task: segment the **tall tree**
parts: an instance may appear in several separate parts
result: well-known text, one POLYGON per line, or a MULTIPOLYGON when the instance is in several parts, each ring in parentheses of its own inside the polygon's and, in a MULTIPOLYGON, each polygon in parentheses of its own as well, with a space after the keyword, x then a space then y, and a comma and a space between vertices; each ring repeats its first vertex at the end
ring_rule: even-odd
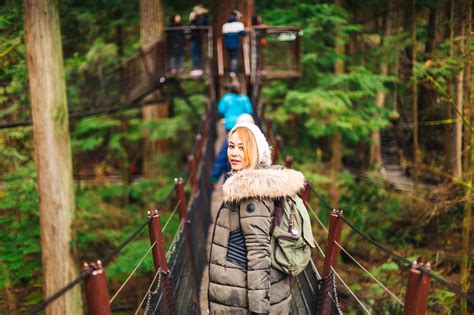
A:
POLYGON ((414 181, 415 189, 417 189, 418 179, 418 171, 420 156, 419 142, 418 131, 418 88, 416 68, 417 54, 417 19, 416 4, 416 0, 411 0, 411 37, 412 47, 411 51, 412 73, 411 91, 412 93, 412 105, 413 127, 413 160, 414 164, 413 171, 413 177, 414 181))
MULTIPOLYGON (((29 81, 30 99, 32 114, 36 162, 37 168, 37 187, 39 198, 42 256, 44 279, 44 290, 46 298, 51 295, 76 277, 78 273, 71 247, 71 242, 73 238, 71 226, 73 222, 75 206, 67 104, 61 39, 57 0, 24 0, 24 20, 26 48, 29 81)), ((78 287, 71 290, 45 309, 47 314, 82 314, 82 305, 80 289, 78 287)))
MULTIPOLYGON (((381 142, 380 132, 375 130, 372 134, 372 139, 373 143, 370 150, 370 164, 376 164, 377 168, 382 166, 381 142)), ((381 40, 381 48, 384 45, 386 37, 391 34, 392 23, 390 14, 392 9, 392 0, 388 0, 387 9, 385 14, 383 18, 381 40)), ((386 96, 384 91, 378 91, 376 95, 376 105, 381 108, 385 107, 385 102, 386 96)), ((388 65, 385 58, 382 54, 381 61, 379 67, 380 75, 384 76, 388 76, 388 65)))
MULTIPOLYGON (((164 118, 169 116, 168 107, 167 103, 157 103, 142 108, 142 116, 145 126, 143 153, 143 174, 148 178, 155 178, 159 172, 159 166, 157 162, 157 157, 166 152, 166 140, 161 140, 151 139, 150 135, 150 131, 148 127, 150 122, 164 118)), ((145 49, 163 39, 164 23, 164 9, 162 0, 140 0, 140 38, 141 48, 145 49)), ((149 96, 149 100, 160 98, 159 92, 156 92, 149 96)))
MULTIPOLYGON (((464 83, 464 63, 461 58, 459 65, 459 70, 456 76, 455 83, 455 100, 454 104, 456 121, 454 127, 454 148, 453 152, 454 163, 453 176, 461 179, 462 173, 462 130, 463 122, 462 122, 464 83)), ((464 58, 464 48, 465 12, 462 12, 464 8, 461 1, 457 6, 457 16, 460 17, 455 19, 456 23, 456 28, 459 38, 457 42, 457 55, 464 58)))
MULTIPOLYGON (((340 132, 336 132, 331 139, 330 151, 331 149, 330 172, 333 179, 329 192, 330 197, 331 201, 333 207, 338 208, 339 204, 340 195, 338 182, 335 177, 341 172, 342 168, 342 152, 343 148, 342 141, 342 136, 340 132)), ((345 63, 343 59, 345 52, 345 46, 342 38, 338 37, 336 40, 336 45, 335 50, 338 57, 334 65, 334 71, 336 75, 345 73, 345 63)), ((344 1, 340 0, 335 0, 334 2, 336 6, 342 7, 344 1)))
MULTIPOLYGON (((471 67, 472 62, 471 39, 470 32, 472 29, 472 2, 468 0, 463 1, 462 11, 465 15, 465 33, 464 58, 465 62, 464 73, 464 91, 463 95, 464 101, 464 114, 465 120, 470 124, 464 124, 464 131, 463 146, 465 151, 463 164, 464 174, 464 181, 473 187, 473 172, 472 168, 474 164, 472 129, 472 90, 471 67)), ((461 289, 466 292, 469 290, 469 279, 471 266, 470 253, 471 247, 470 245, 471 241, 470 237, 472 224, 472 194, 470 188, 465 188, 465 195, 463 219, 462 241, 460 273, 461 281, 461 289)), ((461 302, 461 314, 468 314, 468 307, 467 302, 464 298, 461 302)))

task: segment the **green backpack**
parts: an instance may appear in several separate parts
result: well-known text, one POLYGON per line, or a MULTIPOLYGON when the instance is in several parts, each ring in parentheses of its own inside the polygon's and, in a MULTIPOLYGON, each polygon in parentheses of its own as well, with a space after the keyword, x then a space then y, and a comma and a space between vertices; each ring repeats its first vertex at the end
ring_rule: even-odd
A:
POLYGON ((315 248, 310 219, 307 210, 301 198, 297 196, 291 197, 279 198, 274 201, 275 207, 275 217, 272 225, 271 242, 271 255, 272 267, 287 274, 295 276, 303 271, 311 259, 311 248, 315 248))

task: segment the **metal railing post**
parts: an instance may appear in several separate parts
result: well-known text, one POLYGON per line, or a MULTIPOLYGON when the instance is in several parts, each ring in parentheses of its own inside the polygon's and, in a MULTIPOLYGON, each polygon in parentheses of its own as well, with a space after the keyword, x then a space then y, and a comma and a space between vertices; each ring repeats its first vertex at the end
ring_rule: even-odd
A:
POLYGON ((310 187, 311 183, 309 180, 305 180, 305 184, 304 188, 301 193, 301 197, 306 206, 308 206, 310 201, 311 193, 311 191, 310 187))
POLYGON ((280 156, 281 152, 281 145, 282 139, 280 135, 276 135, 275 138, 273 152, 273 161, 275 164, 278 160, 280 156))
MULTIPOLYGON (((164 239, 160 220, 160 216, 157 209, 153 211, 147 213, 150 219, 149 224, 149 230, 150 242, 152 245, 155 244, 152 250, 154 263, 155 271, 159 272, 163 272, 168 275, 168 268, 165 255, 164 248, 164 239)), ((173 300, 170 279, 167 275, 163 279, 163 283, 165 303, 167 304, 168 314, 170 315, 174 314, 173 300)))
POLYGON ((194 157, 191 153, 189 156, 188 154, 188 175, 189 179, 192 189, 193 194, 195 194, 197 189, 197 179, 196 177, 197 173, 196 166, 196 162, 194 157))
POLYGON ((342 226, 343 220, 339 217, 342 215, 342 211, 333 210, 330 215, 329 224, 328 239, 327 246, 326 250, 323 271, 323 278, 328 276, 331 270, 331 266, 335 271, 339 252, 339 247, 335 243, 335 241, 340 243, 340 239, 342 230, 342 226))
POLYGON ((285 167, 289 169, 291 169, 293 164, 293 157, 288 155, 285 158, 285 167))
POLYGON ((93 315, 106 315, 111 314, 111 311, 109 299, 109 294, 106 279, 105 272, 100 261, 97 261, 97 263, 92 263, 90 264, 84 263, 84 269, 93 268, 92 274, 86 278, 85 283, 85 289, 87 304, 88 314, 93 315))
MULTIPOLYGON (((428 275, 419 270, 420 266, 415 260, 409 270, 407 288, 405 296, 404 311, 404 315, 419 315, 426 314, 427 305, 431 279, 428 275)), ((431 265, 427 264, 426 268, 429 269, 431 265)))

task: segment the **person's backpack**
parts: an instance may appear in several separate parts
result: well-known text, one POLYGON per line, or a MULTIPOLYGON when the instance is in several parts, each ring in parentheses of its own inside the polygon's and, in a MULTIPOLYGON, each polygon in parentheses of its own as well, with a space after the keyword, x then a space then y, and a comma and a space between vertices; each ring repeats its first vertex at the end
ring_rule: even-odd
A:
POLYGON ((271 255, 272 267, 285 273, 295 276, 303 271, 311 259, 311 248, 315 248, 310 219, 307 210, 301 198, 297 196, 291 197, 279 198, 274 201, 275 209, 275 217, 272 225, 271 242, 271 255))

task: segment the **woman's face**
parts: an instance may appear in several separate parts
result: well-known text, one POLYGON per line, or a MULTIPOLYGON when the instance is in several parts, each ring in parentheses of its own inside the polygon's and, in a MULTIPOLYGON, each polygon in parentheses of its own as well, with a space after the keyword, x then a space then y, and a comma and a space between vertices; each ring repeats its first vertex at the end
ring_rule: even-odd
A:
POLYGON ((229 162, 233 171, 237 171, 241 170, 246 167, 244 160, 244 147, 242 142, 237 132, 233 132, 229 139, 227 154, 229 162))

